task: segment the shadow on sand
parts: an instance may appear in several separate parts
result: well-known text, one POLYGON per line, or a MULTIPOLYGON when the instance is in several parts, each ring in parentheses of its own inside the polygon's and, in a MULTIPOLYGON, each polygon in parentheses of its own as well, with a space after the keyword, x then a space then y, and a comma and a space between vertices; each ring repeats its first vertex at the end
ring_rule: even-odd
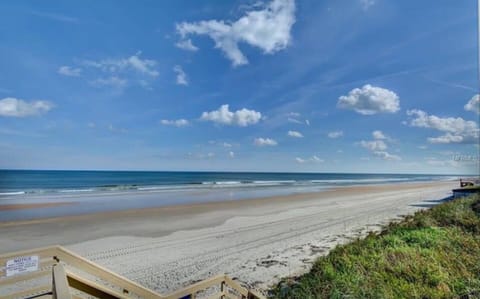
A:
POLYGON ((425 208, 430 208, 434 206, 442 203, 447 202, 453 199, 453 195, 451 196, 449 196, 442 199, 434 200, 425 200, 421 202, 413 204, 412 204, 409 206, 425 208))

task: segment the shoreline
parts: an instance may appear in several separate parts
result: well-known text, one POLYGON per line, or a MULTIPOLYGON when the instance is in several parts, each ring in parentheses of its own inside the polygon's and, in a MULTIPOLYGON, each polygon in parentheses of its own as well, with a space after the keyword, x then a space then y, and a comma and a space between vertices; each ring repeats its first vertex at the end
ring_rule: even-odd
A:
POLYGON ((0 222, 1 253, 56 244, 62 245, 101 265, 160 293, 167 293, 199 280, 221 273, 225 273, 251 286, 265 288, 281 278, 306 272, 315 259, 337 245, 372 230, 377 230, 392 220, 420 209, 434 205, 449 195, 458 182, 439 182, 342 187, 317 193, 305 193, 286 196, 189 204, 172 206, 40 219, 27 221, 0 222))
MULTIPOLYGON (((293 200, 309 200, 326 198, 332 196, 341 196, 361 192, 378 192, 387 191, 393 187, 397 191, 403 189, 422 188, 432 185, 442 185, 447 182, 441 181, 433 181, 431 182, 403 182, 383 184, 356 185, 350 186, 336 186, 321 191, 309 192, 301 192, 285 195, 280 195, 246 198, 230 200, 216 200, 204 202, 192 203, 185 203, 162 205, 151 207, 145 207, 117 210, 105 211, 50 217, 40 217, 36 218, 5 221, 0 219, 0 227, 12 225, 22 225, 36 223, 52 222, 66 220, 80 220, 98 217, 116 217, 127 216, 140 213, 151 214, 179 211, 188 214, 188 211, 196 212, 209 211, 213 209, 220 209, 237 208, 252 205, 290 202, 293 200)), ((29 209, 57 207, 77 204, 72 201, 60 201, 58 202, 30 203, 20 204, 0 204, 0 211, 9 211, 29 209)))

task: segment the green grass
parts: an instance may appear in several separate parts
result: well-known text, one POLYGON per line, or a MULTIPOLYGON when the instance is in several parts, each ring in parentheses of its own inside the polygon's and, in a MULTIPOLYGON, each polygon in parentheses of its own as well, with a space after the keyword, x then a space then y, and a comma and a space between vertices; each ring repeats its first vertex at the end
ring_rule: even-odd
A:
POLYGON ((435 298, 480 298, 480 198, 478 194, 467 198, 459 199, 436 206, 428 210, 420 211, 398 223, 392 223, 380 233, 371 233, 367 237, 342 246, 338 246, 326 256, 317 259, 310 272, 302 276, 283 280, 271 292, 271 298, 435 298))

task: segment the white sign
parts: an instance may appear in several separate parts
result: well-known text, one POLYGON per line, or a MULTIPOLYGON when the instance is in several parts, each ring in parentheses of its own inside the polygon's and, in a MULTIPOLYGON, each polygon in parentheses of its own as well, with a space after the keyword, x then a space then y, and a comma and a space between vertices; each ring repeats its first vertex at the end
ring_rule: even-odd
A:
POLYGON ((23 273, 36 271, 38 270, 39 258, 38 256, 25 256, 21 257, 17 257, 11 260, 8 260, 6 264, 6 277, 11 276, 23 273))

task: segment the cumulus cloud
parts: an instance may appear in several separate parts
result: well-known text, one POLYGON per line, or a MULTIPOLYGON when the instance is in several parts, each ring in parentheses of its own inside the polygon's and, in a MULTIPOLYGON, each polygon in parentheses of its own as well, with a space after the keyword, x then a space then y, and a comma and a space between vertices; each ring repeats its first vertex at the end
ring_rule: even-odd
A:
POLYGON ((359 144, 363 147, 367 149, 375 156, 388 161, 397 161, 401 160, 401 157, 397 155, 391 154, 387 151, 388 146, 387 145, 384 141, 383 139, 387 139, 387 137, 380 131, 374 131, 372 134, 375 139, 375 140, 370 141, 366 141, 362 140, 359 144))
POLYGON ((287 135, 291 137, 298 138, 302 138, 304 137, 300 132, 296 131, 288 131, 287 135))
POLYGON ((175 65, 173 69, 173 70, 176 74, 176 83, 179 85, 188 85, 188 81, 186 73, 184 71, 181 66, 177 65, 175 65))
POLYGON ((362 140, 361 142, 360 140, 360 145, 365 148, 371 151, 382 151, 388 148, 384 141, 380 140, 366 141, 362 140))
POLYGON ((372 135, 374 139, 382 140, 383 139, 387 139, 387 137, 383 132, 379 130, 376 130, 372 132, 372 135))
POLYGON ((189 121, 185 119, 172 120, 168 120, 164 119, 159 122, 163 125, 170 126, 180 127, 184 127, 189 125, 189 121))
POLYGON ((464 107, 465 110, 474 112, 478 114, 480 114, 480 97, 477 93, 477 95, 473 96, 469 101, 464 107))
POLYGON ((235 157, 235 153, 232 151, 231 151, 228 153, 230 158, 234 158, 235 157))
POLYGON ((194 52, 198 50, 198 47, 197 47, 192 43, 191 39, 186 39, 184 40, 179 41, 174 45, 177 47, 181 49, 194 52))
POLYGON ((368 84, 360 88, 356 88, 350 91, 348 95, 344 95, 340 97, 337 103, 338 108, 353 110, 362 115, 373 115, 379 113, 394 113, 400 110, 399 99, 396 93, 387 89, 372 86, 368 84))
POLYGON ((47 101, 32 101, 28 102, 23 100, 9 97, 0 100, 0 116, 11 117, 24 117, 44 114, 45 113, 51 110, 54 106, 53 104, 47 101))
POLYGON ((65 76, 76 77, 77 77, 81 75, 81 68, 76 68, 68 66, 62 66, 58 69, 57 73, 65 76))
POLYGON ((338 138, 343 136, 343 131, 333 131, 328 133, 328 137, 333 139, 338 138))
POLYGON ((176 24, 176 31, 183 39, 176 44, 189 44, 187 37, 194 34, 199 35, 207 35, 214 41, 215 47, 221 50, 232 63, 235 66, 247 64, 248 60, 239 48, 239 43, 244 42, 250 45, 261 49, 265 54, 271 54, 286 48, 290 44, 291 36, 291 29, 295 21, 295 4, 294 0, 274 0, 260 10, 247 11, 244 16, 234 22, 230 22, 221 20, 210 20, 191 23, 185 22, 176 24))
POLYGON ((261 138, 255 138, 254 140, 254 144, 257 146, 276 146, 278 144, 277 141, 274 140, 269 138, 263 138, 259 137, 261 138))
POLYGON ((408 110, 407 113, 411 118, 408 124, 414 127, 419 127, 433 129, 444 133, 444 135, 428 138, 429 143, 474 143, 478 142, 479 132, 478 124, 473 121, 468 121, 461 118, 447 117, 443 118, 434 115, 430 115, 421 110, 413 109, 415 110, 408 110))
POLYGON ((218 110, 207 112, 203 112, 200 119, 206 121, 211 121, 219 124, 228 125, 234 125, 244 127, 257 123, 261 120, 262 116, 260 112, 255 111, 244 108, 240 110, 233 112, 229 110, 229 105, 226 104, 221 106, 218 110))
POLYGON ((389 153, 385 151, 374 151, 373 153, 374 155, 379 157, 385 160, 393 161, 397 161, 401 160, 401 157, 397 156, 399 155, 394 155, 389 153))

